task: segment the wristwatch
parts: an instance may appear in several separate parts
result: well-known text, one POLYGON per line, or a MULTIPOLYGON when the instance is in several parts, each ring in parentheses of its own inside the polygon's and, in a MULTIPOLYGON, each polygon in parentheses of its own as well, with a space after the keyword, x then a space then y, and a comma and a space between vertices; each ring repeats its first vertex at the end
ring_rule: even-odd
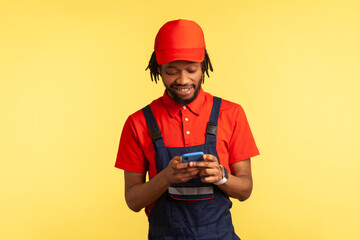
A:
POLYGON ((221 180, 213 184, 217 185, 221 185, 225 183, 228 179, 228 172, 226 168, 221 165, 220 166, 222 170, 223 176, 223 178, 221 180))

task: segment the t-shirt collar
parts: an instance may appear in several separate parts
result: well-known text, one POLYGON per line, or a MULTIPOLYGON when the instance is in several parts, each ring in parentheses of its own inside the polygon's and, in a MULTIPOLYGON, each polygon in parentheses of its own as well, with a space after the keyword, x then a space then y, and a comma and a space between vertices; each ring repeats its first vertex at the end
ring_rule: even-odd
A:
POLYGON ((201 114, 200 113, 200 111, 205 99, 205 94, 201 87, 200 88, 198 95, 195 100, 194 100, 190 103, 186 105, 183 105, 176 102, 176 101, 169 97, 165 89, 163 96, 163 101, 165 106, 171 117, 174 117, 177 112, 184 106, 188 107, 191 111, 197 115, 201 114))

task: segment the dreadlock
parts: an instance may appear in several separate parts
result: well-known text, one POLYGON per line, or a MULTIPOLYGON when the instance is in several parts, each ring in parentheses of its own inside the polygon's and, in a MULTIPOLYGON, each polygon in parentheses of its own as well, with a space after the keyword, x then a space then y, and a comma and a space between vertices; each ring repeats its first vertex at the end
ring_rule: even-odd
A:
MULTIPOLYGON (((160 74, 158 70, 158 68, 161 66, 157 63, 156 56, 155 51, 154 51, 151 56, 149 63, 146 69, 145 70, 149 69, 150 71, 151 80, 154 81, 155 81, 156 84, 159 79, 159 76, 160 74)), ((203 62, 201 63, 202 73, 202 83, 204 83, 204 79, 205 77, 204 72, 209 78, 209 70, 213 72, 213 68, 208 54, 206 48, 205 50, 205 56, 203 62)))

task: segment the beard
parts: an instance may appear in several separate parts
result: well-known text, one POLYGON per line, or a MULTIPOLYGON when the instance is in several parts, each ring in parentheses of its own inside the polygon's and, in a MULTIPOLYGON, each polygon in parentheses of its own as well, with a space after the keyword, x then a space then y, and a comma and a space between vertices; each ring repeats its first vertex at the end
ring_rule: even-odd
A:
POLYGON ((194 99, 195 100, 199 93, 201 86, 201 81, 199 81, 198 85, 194 84, 189 85, 171 84, 170 87, 169 87, 164 84, 168 95, 178 103, 184 105, 191 103, 194 99), (182 98, 179 96, 177 94, 172 88, 173 87, 182 87, 187 86, 191 86, 194 88, 194 92, 192 96, 190 98, 186 99, 182 98))

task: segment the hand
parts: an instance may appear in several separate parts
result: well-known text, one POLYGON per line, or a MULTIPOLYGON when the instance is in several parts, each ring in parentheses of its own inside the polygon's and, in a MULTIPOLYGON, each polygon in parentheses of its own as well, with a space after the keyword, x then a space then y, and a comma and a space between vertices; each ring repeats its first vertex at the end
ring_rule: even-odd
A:
POLYGON ((164 169, 165 173, 165 175, 170 184, 172 183, 176 183, 185 182, 191 179, 196 177, 199 173, 201 169, 190 167, 189 168, 189 163, 182 163, 181 158, 180 156, 175 156, 169 163, 167 167, 164 169))
POLYGON ((193 162, 189 162, 189 166, 194 168, 198 168, 200 169, 200 173, 199 173, 202 182, 211 183, 215 183, 221 180, 223 175, 222 170, 219 164, 219 162, 216 156, 209 154, 204 154, 203 157, 204 161, 193 162))

